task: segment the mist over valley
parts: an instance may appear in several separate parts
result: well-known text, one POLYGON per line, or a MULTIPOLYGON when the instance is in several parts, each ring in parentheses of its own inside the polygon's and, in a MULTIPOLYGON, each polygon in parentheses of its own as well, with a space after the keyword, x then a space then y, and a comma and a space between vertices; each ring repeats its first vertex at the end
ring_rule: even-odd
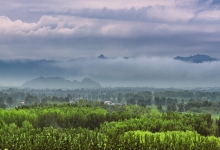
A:
MULTIPOLYGON (((67 80, 83 80, 84 77, 89 77, 98 82, 103 87, 134 87, 138 86, 143 87, 167 87, 165 88, 174 87, 213 87, 218 86, 218 82, 220 81, 219 71, 220 63, 217 59, 212 58, 206 55, 199 55, 191 56, 191 58, 201 56, 206 56, 204 61, 200 58, 201 63, 194 63, 190 59, 187 63, 186 60, 182 61, 177 60, 178 57, 173 58, 165 57, 149 57, 145 56, 133 57, 109 57, 102 55, 95 58, 80 58, 68 60, 16 60, 0 61, 0 80, 2 86, 15 86, 19 87, 26 82, 26 81, 35 79, 41 77, 60 77, 59 80, 64 77, 63 81, 67 83, 67 80), (210 60, 206 60, 207 56, 210 60)), ((60 84, 56 84, 51 81, 50 84, 45 82, 45 88, 50 87, 58 88, 71 88, 69 84, 60 84)), ((77 86, 71 86, 75 89, 77 86)), ((41 84, 40 88, 44 88, 41 84)), ((79 87, 80 88, 85 86, 78 86, 79 87)))

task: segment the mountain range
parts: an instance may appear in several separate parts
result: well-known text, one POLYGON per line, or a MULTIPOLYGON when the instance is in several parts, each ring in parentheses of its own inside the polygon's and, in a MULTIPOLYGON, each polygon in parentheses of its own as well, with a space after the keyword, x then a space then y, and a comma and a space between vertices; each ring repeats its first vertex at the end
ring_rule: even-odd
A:
POLYGON ((178 56, 173 59, 183 61, 187 62, 198 63, 208 62, 217 61, 219 60, 215 58, 213 58, 207 55, 202 55, 198 54, 196 55, 191 56, 187 57, 184 57, 178 56))
POLYGON ((85 78, 80 82, 76 80, 72 81, 68 80, 63 79, 65 78, 59 77, 46 77, 48 78, 42 77, 37 78, 26 82, 20 87, 24 88, 28 88, 41 89, 68 89, 85 88, 99 88, 102 86, 97 82, 95 81, 90 78, 87 77, 85 78))

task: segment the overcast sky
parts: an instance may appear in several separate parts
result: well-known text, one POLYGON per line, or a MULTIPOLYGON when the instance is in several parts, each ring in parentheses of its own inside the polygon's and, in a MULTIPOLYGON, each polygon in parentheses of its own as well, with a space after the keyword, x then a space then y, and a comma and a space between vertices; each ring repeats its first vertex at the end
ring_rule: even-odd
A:
MULTIPOLYGON (((202 74, 204 75, 197 83, 201 81, 205 84, 204 80, 212 78, 211 85, 216 84, 219 76, 218 72, 206 74, 207 71, 214 71, 218 69, 219 63, 205 64, 199 64, 192 70, 193 67, 177 63, 171 59, 176 56, 188 56, 198 54, 205 54, 220 59, 220 0, 131 0, 61 0, 0 0, 0 59, 45 59, 64 60, 73 59, 81 57, 94 58, 101 54, 111 57, 126 56, 135 58, 131 60, 109 59, 112 61, 106 61, 99 66, 96 61, 76 63, 78 66, 73 65, 68 67, 74 70, 76 68, 81 72, 80 76, 91 76, 97 79, 104 81, 104 77, 111 79, 117 82, 124 76, 126 81, 135 82, 130 80, 140 77, 140 82, 147 81, 154 83, 152 79, 159 82, 160 79, 169 83, 166 85, 171 85, 171 80, 195 81, 194 79, 202 74), (104 69, 107 65, 109 70, 100 72, 100 68, 104 69), (146 67, 150 71, 143 71, 146 67), (152 67, 155 63, 159 65, 152 67), (179 69, 181 67, 185 68, 183 70, 179 69), (160 76, 155 76, 155 74, 160 74, 160 76), (177 71, 174 75, 173 71, 177 71), (185 72, 191 72, 190 74, 185 72)), ((71 78, 78 76, 78 74, 73 74, 71 78)), ((64 68, 66 63, 62 63, 61 66, 64 68)))
POLYGON ((133 1, 129 0, 57 0, 6 0, 0 0, 0 58, 23 58, 40 59, 65 59, 81 57, 95 57, 102 53, 109 56, 164 56, 173 57, 179 55, 189 56, 199 53, 219 57, 220 37, 220 2, 216 0, 137 0, 133 1))

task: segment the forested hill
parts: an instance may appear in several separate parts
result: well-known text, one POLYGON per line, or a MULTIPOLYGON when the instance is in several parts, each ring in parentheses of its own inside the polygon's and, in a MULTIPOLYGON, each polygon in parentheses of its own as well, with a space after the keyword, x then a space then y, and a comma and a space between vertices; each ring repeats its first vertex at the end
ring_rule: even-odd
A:
POLYGON ((65 78, 59 77, 51 77, 43 78, 45 77, 40 77, 26 82, 20 87, 24 88, 28 88, 41 89, 47 89, 45 88, 54 89, 62 88, 66 89, 71 88, 69 89, 76 88, 99 88, 102 86, 99 83, 89 78, 85 78, 80 82, 76 80, 72 81, 68 80, 63 79, 65 78))
POLYGON ((189 62, 196 63, 210 62, 213 61, 218 61, 218 59, 214 58, 211 57, 207 55, 202 55, 199 54, 191 56, 187 57, 184 57, 178 56, 173 59, 178 60, 189 62))

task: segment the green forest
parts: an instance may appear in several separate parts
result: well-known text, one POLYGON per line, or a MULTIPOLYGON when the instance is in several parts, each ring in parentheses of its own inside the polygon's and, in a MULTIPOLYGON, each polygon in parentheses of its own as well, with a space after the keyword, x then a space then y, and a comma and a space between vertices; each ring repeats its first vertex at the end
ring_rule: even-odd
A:
MULTIPOLYGON (((218 101, 218 93, 202 92, 176 91, 161 91, 157 92, 143 91, 129 92, 126 90, 119 93, 112 98, 113 92, 99 92, 99 97, 111 100, 111 105, 106 104, 104 100, 88 100, 88 96, 85 91, 80 91, 82 96, 77 93, 73 93, 62 91, 60 95, 54 91, 53 95, 37 92, 6 91, 0 92, 0 149, 5 150, 18 149, 36 150, 43 149, 47 149, 62 150, 60 149, 75 150, 93 150, 135 150, 144 150, 148 149, 157 150, 165 150, 169 149, 182 150, 208 150, 206 149, 216 150, 220 150, 220 120, 219 115, 220 101, 218 101)), ((96 96, 97 91, 91 91, 89 96, 96 96)))
POLYGON ((203 150, 211 149, 213 150, 220 149, 220 118, 212 118, 211 114, 200 114, 169 112, 161 112, 154 108, 148 107, 143 107, 131 105, 113 106, 107 106, 100 102, 90 102, 81 99, 77 103, 71 104, 67 103, 57 104, 37 104, 26 106, 20 106, 13 109, 0 109, 0 149, 70 149, 107 149, 118 149, 122 150, 135 149, 155 149, 159 150, 166 149, 205 149, 203 150))

